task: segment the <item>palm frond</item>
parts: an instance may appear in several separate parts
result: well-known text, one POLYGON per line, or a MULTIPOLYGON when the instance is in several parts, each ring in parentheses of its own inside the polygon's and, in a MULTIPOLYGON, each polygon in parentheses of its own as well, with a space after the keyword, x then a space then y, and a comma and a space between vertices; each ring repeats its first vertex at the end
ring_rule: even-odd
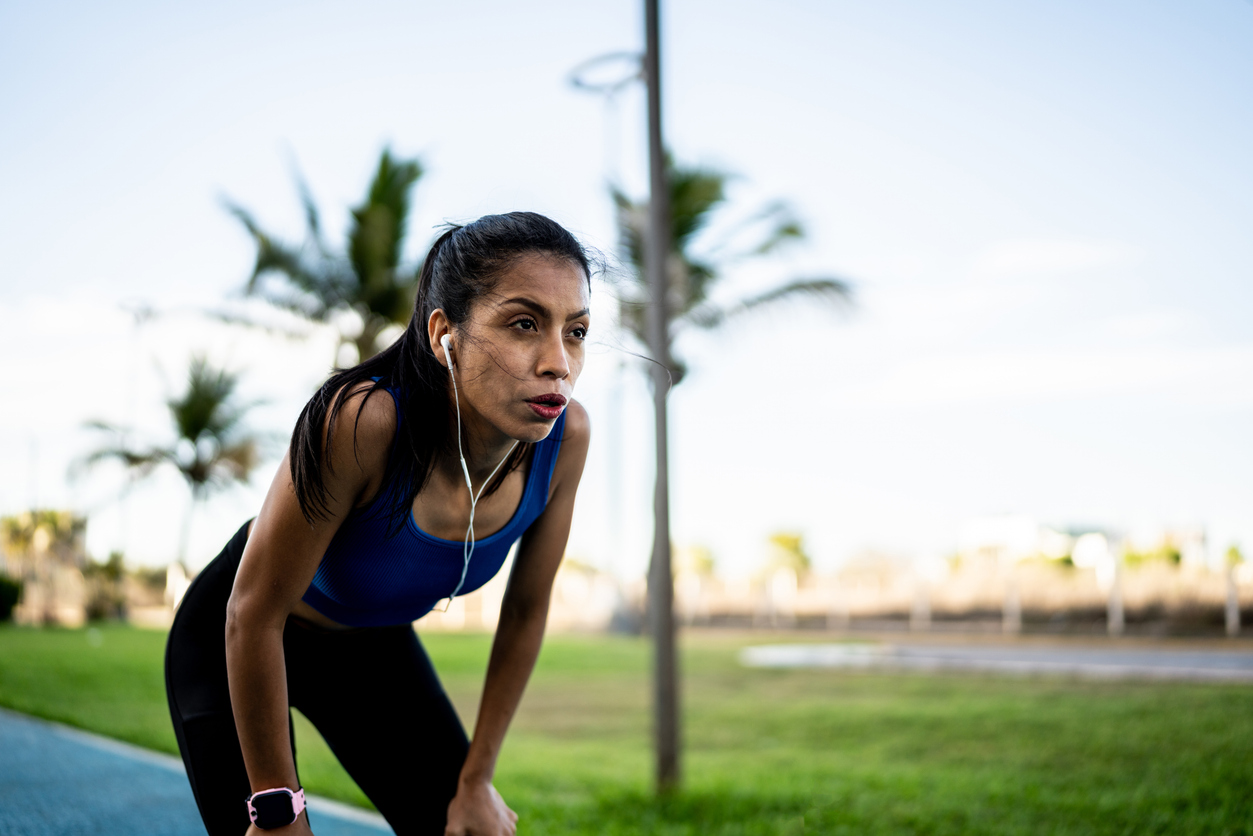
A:
POLYGON ((647 224, 647 204, 634 202, 623 192, 616 187, 610 186, 611 196, 615 206, 615 216, 620 245, 628 263, 634 267, 633 277, 637 284, 643 285, 645 281, 645 265, 644 242, 647 224))
MULTIPOLYGON (((363 203, 351 210, 346 251, 334 252, 326 245, 319 213, 310 188, 298 170, 293 172, 306 223, 306 240, 302 246, 292 246, 267 233, 246 209, 224 198, 225 209, 240 221, 256 245, 256 263, 244 290, 246 295, 258 296, 273 305, 315 321, 327 321, 333 312, 349 309, 358 311, 377 334, 379 318, 386 324, 407 322, 411 314, 419 270, 402 269, 400 264, 410 211, 410 193, 424 171, 417 159, 400 159, 384 148, 363 203)), ((361 345, 363 359, 377 350, 375 345, 361 345)))
POLYGON ((302 173, 293 166, 293 173, 305 217, 308 239, 314 244, 320 255, 325 257, 329 254, 323 238, 320 220, 320 214, 310 188, 302 173))
POLYGON ((257 296, 276 306, 315 320, 324 320, 330 311, 345 306, 356 283, 344 261, 326 253, 324 243, 313 241, 318 256, 311 260, 304 255, 306 248, 296 247, 282 242, 262 229, 251 214, 244 208, 224 199, 225 207, 245 228, 254 241, 256 254, 253 270, 244 288, 245 295, 257 296), (290 289, 277 288, 263 280, 272 274, 280 277, 290 289))
POLYGON ((77 480, 94 467, 104 461, 115 461, 121 464, 132 473, 132 478, 139 478, 147 475, 159 465, 170 459, 171 452, 168 448, 154 447, 146 449, 135 449, 126 444, 127 429, 99 419, 91 419, 82 423, 85 428, 107 433, 114 437, 114 441, 104 445, 89 453, 77 458, 70 463, 67 475, 71 481, 77 480))
POLYGON ((240 425, 244 415, 255 403, 241 404, 234 401, 234 394, 240 380, 240 374, 213 367, 204 356, 194 356, 189 366, 186 391, 166 401, 179 436, 195 444, 203 438, 210 438, 219 446, 224 446, 240 425))
POLYGON ((762 256, 772 254, 783 245, 803 239, 805 234, 803 226, 787 204, 777 203, 770 206, 763 212, 758 215, 755 221, 768 223, 768 228, 762 240, 752 248, 751 253, 756 256, 762 256))
POLYGON ((707 257, 728 264, 749 258, 772 254, 785 244, 803 239, 805 235, 804 227, 789 204, 776 200, 721 232, 717 241, 701 249, 707 257), (742 243, 747 238, 760 238, 757 243, 746 246, 742 243))
POLYGON ((394 306, 386 291, 394 289, 401 277, 397 274, 410 208, 410 192, 424 171, 417 160, 399 160, 392 157, 389 149, 384 149, 364 203, 353 210, 348 243, 348 257, 362 290, 367 292, 361 300, 374 313, 390 315, 394 306), (373 306, 371 296, 377 297, 382 310, 373 306))
POLYGON ((259 444, 256 438, 248 437, 220 449, 215 462, 215 469, 225 474, 230 480, 239 481, 246 481, 248 476, 258 463, 259 457, 259 444))
POLYGON ((85 428, 114 433, 120 436, 127 432, 125 428, 109 423, 99 419, 89 419, 82 424, 85 428))
POLYGON ((626 299, 620 299, 618 314, 620 324, 643 345, 647 345, 648 340, 646 332, 646 302, 626 299))
MULTIPOLYGON (((310 333, 309 329, 302 330, 275 324, 261 322, 245 314, 226 310, 206 310, 203 315, 226 324, 254 328, 272 336, 278 336, 290 339, 303 339, 308 337, 310 333)), ((277 302, 267 296, 266 301, 278 308, 294 312, 307 319, 313 319, 306 311, 306 307, 296 307, 304 304, 304 296, 293 294, 289 303, 277 302)))
MULTIPOLYGON (((323 323, 327 321, 332 313, 340 308, 329 306, 315 294, 307 292, 290 285, 278 286, 266 283, 260 290, 252 294, 273 307, 296 315, 310 322, 323 323)), ((240 324, 252 324, 240 316, 240 324)), ((289 332, 294 336, 308 336, 289 332)), ((224 316, 224 321, 233 321, 224 316)))
POLYGON ((714 264, 703 260, 687 259, 682 263, 687 273, 681 286, 686 292, 682 294, 682 304, 671 306, 675 316, 681 316, 704 302, 711 287, 719 277, 718 269, 714 264))
POLYGON ((149 475, 158 467, 167 464, 174 466, 186 480, 195 501, 202 499, 213 489, 246 479, 260 459, 260 437, 244 430, 244 416, 256 403, 241 403, 236 397, 240 374, 212 366, 203 356, 194 356, 189 364, 185 391, 166 401, 178 441, 170 446, 135 447, 126 442, 127 430, 101 420, 87 421, 87 427, 115 435, 115 441, 99 447, 71 465, 71 474, 85 471, 101 461, 117 460, 128 470, 132 482, 149 475))
POLYGON ((305 289, 312 289, 325 283, 319 277, 312 275, 304 262, 300 249, 282 243, 261 228, 249 211, 225 198, 223 202, 227 211, 239 221, 253 239, 257 249, 257 253, 252 273, 245 287, 245 294, 255 295, 261 290, 260 281, 263 276, 272 272, 279 273, 295 284, 305 289))
POLYGON ((702 168, 683 168, 676 166, 671 158, 667 156, 668 182, 670 197, 672 249, 678 253, 685 253, 693 238, 707 227, 716 209, 725 201, 725 185, 730 176, 714 169, 702 168))
MULTIPOLYGON (((671 337, 683 324, 712 329, 731 318, 774 304, 804 296, 844 305, 851 302, 851 285, 839 278, 803 278, 724 307, 708 302, 716 282, 737 262, 775 254, 785 244, 802 239, 806 230, 787 204, 777 200, 727 230, 720 243, 708 246, 705 231, 712 231, 711 223, 726 203, 726 186, 731 176, 716 169, 678 166, 668 154, 666 159, 669 181, 672 248, 667 266, 667 301, 671 337)), ((623 259, 634 267, 633 283, 619 299, 619 320, 624 328, 645 345, 646 280, 644 259, 648 217, 648 203, 634 201, 618 188, 610 186, 623 259)), ((673 355, 669 337, 658 360, 672 370, 676 384, 687 371, 684 362, 673 355)))
POLYGON ((173 460, 172 451, 164 448, 151 448, 147 450, 135 450, 122 446, 106 446, 81 457, 71 464, 70 471, 71 478, 75 478, 104 461, 116 461, 128 470, 132 481, 145 477, 161 465, 173 460))
MULTIPOLYGON (((667 154, 668 184, 670 195, 671 259, 667 266, 669 307, 677 317, 701 303, 718 274, 715 263, 700 260, 691 253, 691 241, 707 227, 715 211, 725 200, 725 186, 729 175, 713 169, 679 167, 667 154)), ((635 269, 635 279, 639 285, 644 285, 646 272, 644 245, 647 233, 648 215, 648 202, 634 202, 617 187, 611 187, 611 195, 615 205, 619 238, 624 254, 635 269)))

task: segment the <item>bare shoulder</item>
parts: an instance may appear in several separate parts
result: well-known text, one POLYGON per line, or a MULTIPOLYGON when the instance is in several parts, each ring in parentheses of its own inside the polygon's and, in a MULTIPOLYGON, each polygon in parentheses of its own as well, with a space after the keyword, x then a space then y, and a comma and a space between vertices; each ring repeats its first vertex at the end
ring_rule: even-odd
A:
POLYGON ((566 408, 564 430, 560 447, 555 465, 553 478, 554 488, 564 485, 577 486, 582 474, 590 443, 591 423, 586 409, 577 401, 571 400, 566 408))
POLYGON ((584 407, 576 400, 571 400, 567 406, 565 412, 566 417, 563 438, 563 445, 573 442, 574 446, 581 446, 585 448, 590 440, 591 428, 590 417, 584 407))
POLYGON ((328 413, 327 440, 333 469, 345 464, 352 470, 359 469, 367 477, 380 475, 385 468, 398 425, 396 405, 390 393, 381 388, 371 391, 372 385, 369 381, 342 388, 336 395, 336 401, 342 401, 332 427, 328 413))

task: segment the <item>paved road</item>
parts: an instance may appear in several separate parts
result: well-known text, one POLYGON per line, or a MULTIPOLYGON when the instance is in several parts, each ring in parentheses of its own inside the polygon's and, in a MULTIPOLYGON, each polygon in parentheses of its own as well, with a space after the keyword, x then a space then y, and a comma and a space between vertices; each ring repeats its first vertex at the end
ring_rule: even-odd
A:
MULTIPOLYGON (((101 737, 0 709, 0 836, 204 836, 204 830, 180 760, 101 737)), ((309 803, 311 823, 317 836, 380 836, 393 833, 380 816, 315 797, 309 803)))
POLYGON ((901 642, 896 643, 792 644, 760 645, 743 649, 741 663, 753 667, 815 667, 933 671, 940 670, 998 672, 1017 674, 1051 674, 1111 679, 1124 678, 1193 681, 1253 682, 1253 652, 1237 651, 1037 646, 912 644, 901 642))

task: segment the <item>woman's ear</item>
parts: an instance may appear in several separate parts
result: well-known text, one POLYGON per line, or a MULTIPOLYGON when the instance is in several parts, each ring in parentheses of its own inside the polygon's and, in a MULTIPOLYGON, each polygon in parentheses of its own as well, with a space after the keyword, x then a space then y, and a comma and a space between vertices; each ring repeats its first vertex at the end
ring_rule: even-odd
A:
POLYGON ((442 341, 445 336, 451 335, 451 324, 442 309, 435 309, 428 319, 428 337, 431 350, 439 362, 447 368, 450 367, 451 358, 447 356, 442 341))

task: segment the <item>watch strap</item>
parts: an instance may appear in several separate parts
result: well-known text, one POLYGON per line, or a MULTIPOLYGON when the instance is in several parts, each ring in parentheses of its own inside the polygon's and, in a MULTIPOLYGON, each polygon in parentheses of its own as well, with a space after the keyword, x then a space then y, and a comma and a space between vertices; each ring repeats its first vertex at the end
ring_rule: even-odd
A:
POLYGON ((246 801, 250 821, 261 829, 271 829, 293 823, 307 806, 303 788, 294 791, 286 787, 280 787, 258 791, 250 795, 246 801), (255 807, 253 801, 263 796, 286 796, 290 802, 291 808, 290 818, 275 821, 265 820, 267 816, 255 807))

